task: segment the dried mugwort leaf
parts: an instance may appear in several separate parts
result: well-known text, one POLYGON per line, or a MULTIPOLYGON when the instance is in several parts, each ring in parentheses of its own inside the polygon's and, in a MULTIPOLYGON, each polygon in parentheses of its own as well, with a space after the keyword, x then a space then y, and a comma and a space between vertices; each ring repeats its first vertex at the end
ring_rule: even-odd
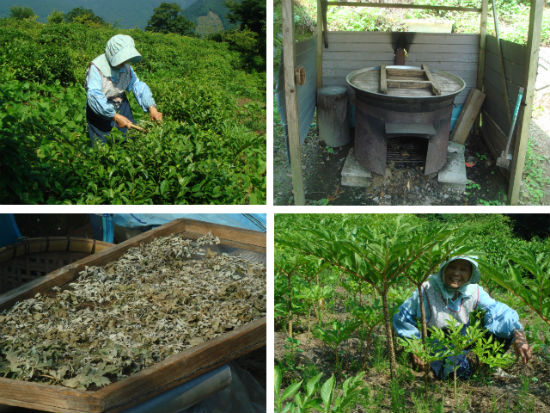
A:
POLYGON ((195 346, 265 315, 265 266, 248 258, 222 253, 218 250, 219 239, 209 234, 197 240, 187 239, 179 235, 158 238, 149 243, 131 248, 117 260, 102 267, 86 267, 74 281, 62 287, 55 287, 46 294, 37 294, 32 298, 21 301, 0 313, 0 374, 8 378, 63 385, 80 389, 96 389, 135 373, 187 348, 195 346))

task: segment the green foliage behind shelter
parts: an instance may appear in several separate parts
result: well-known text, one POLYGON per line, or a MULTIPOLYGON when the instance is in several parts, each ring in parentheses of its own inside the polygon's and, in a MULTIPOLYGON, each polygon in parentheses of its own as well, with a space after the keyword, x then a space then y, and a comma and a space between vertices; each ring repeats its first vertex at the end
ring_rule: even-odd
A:
MULTIPOLYGON (((139 30, 125 30, 102 27, 93 28, 77 23, 43 24, 25 20, 2 19, 0 26, 0 174, 0 203, 121 203, 144 204, 148 203, 239 204, 265 202, 265 73, 243 71, 239 54, 229 50, 227 44, 170 34, 147 33, 139 30), (90 61, 103 52, 107 40, 118 32, 131 35, 144 59, 134 68, 139 78, 148 84, 165 119, 161 125, 144 124, 150 132, 136 134, 124 143, 118 131, 113 131, 109 144, 91 148, 85 121, 86 92, 83 86, 85 73, 90 61)), ((148 119, 133 97, 129 97, 136 121, 148 119)))

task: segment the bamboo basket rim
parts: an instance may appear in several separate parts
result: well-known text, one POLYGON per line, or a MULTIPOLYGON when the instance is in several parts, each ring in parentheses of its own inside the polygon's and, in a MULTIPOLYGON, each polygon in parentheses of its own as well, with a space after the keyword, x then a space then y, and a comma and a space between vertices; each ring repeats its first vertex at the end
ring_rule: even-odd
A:
POLYGON ((23 238, 12 244, 0 248, 0 263, 4 263, 18 257, 35 253, 56 252, 76 252, 88 254, 93 254, 116 245, 114 244, 90 238, 65 236, 55 236, 51 237, 47 236, 43 237, 23 238))

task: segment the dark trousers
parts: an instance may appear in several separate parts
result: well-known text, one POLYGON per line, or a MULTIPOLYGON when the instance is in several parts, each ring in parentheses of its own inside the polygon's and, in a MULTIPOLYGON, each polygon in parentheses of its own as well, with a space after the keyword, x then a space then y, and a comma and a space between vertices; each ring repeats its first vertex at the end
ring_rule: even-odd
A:
MULTIPOLYGON (((87 105, 86 108, 86 117, 88 125, 88 134, 91 140, 91 145, 94 146, 94 143, 99 140, 104 143, 108 143, 106 137, 115 125, 114 121, 97 114, 87 105)), ((127 118, 134 124, 134 118, 128 101, 126 97, 124 97, 119 109, 117 112, 127 118)), ((125 136, 127 128, 120 128, 116 126, 125 136)))
POLYGON ((503 345, 501 352, 503 353, 507 351, 510 348, 513 341, 513 337, 511 338, 502 338, 495 335, 487 331, 485 333, 485 339, 489 340, 488 339, 492 336, 493 340, 503 345))

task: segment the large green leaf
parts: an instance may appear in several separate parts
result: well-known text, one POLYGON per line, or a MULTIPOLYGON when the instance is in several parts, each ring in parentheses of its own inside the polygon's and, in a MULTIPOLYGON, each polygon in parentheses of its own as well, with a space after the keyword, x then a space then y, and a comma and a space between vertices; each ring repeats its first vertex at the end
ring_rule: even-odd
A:
POLYGON ((281 396, 282 400, 286 400, 292 398, 300 388, 302 384, 302 381, 298 381, 300 382, 293 383, 288 387, 285 390, 281 396))
POLYGON ((335 376, 333 375, 322 385, 320 393, 322 401, 323 401, 325 411, 329 411, 330 407, 332 403, 333 394, 335 386, 335 376))

